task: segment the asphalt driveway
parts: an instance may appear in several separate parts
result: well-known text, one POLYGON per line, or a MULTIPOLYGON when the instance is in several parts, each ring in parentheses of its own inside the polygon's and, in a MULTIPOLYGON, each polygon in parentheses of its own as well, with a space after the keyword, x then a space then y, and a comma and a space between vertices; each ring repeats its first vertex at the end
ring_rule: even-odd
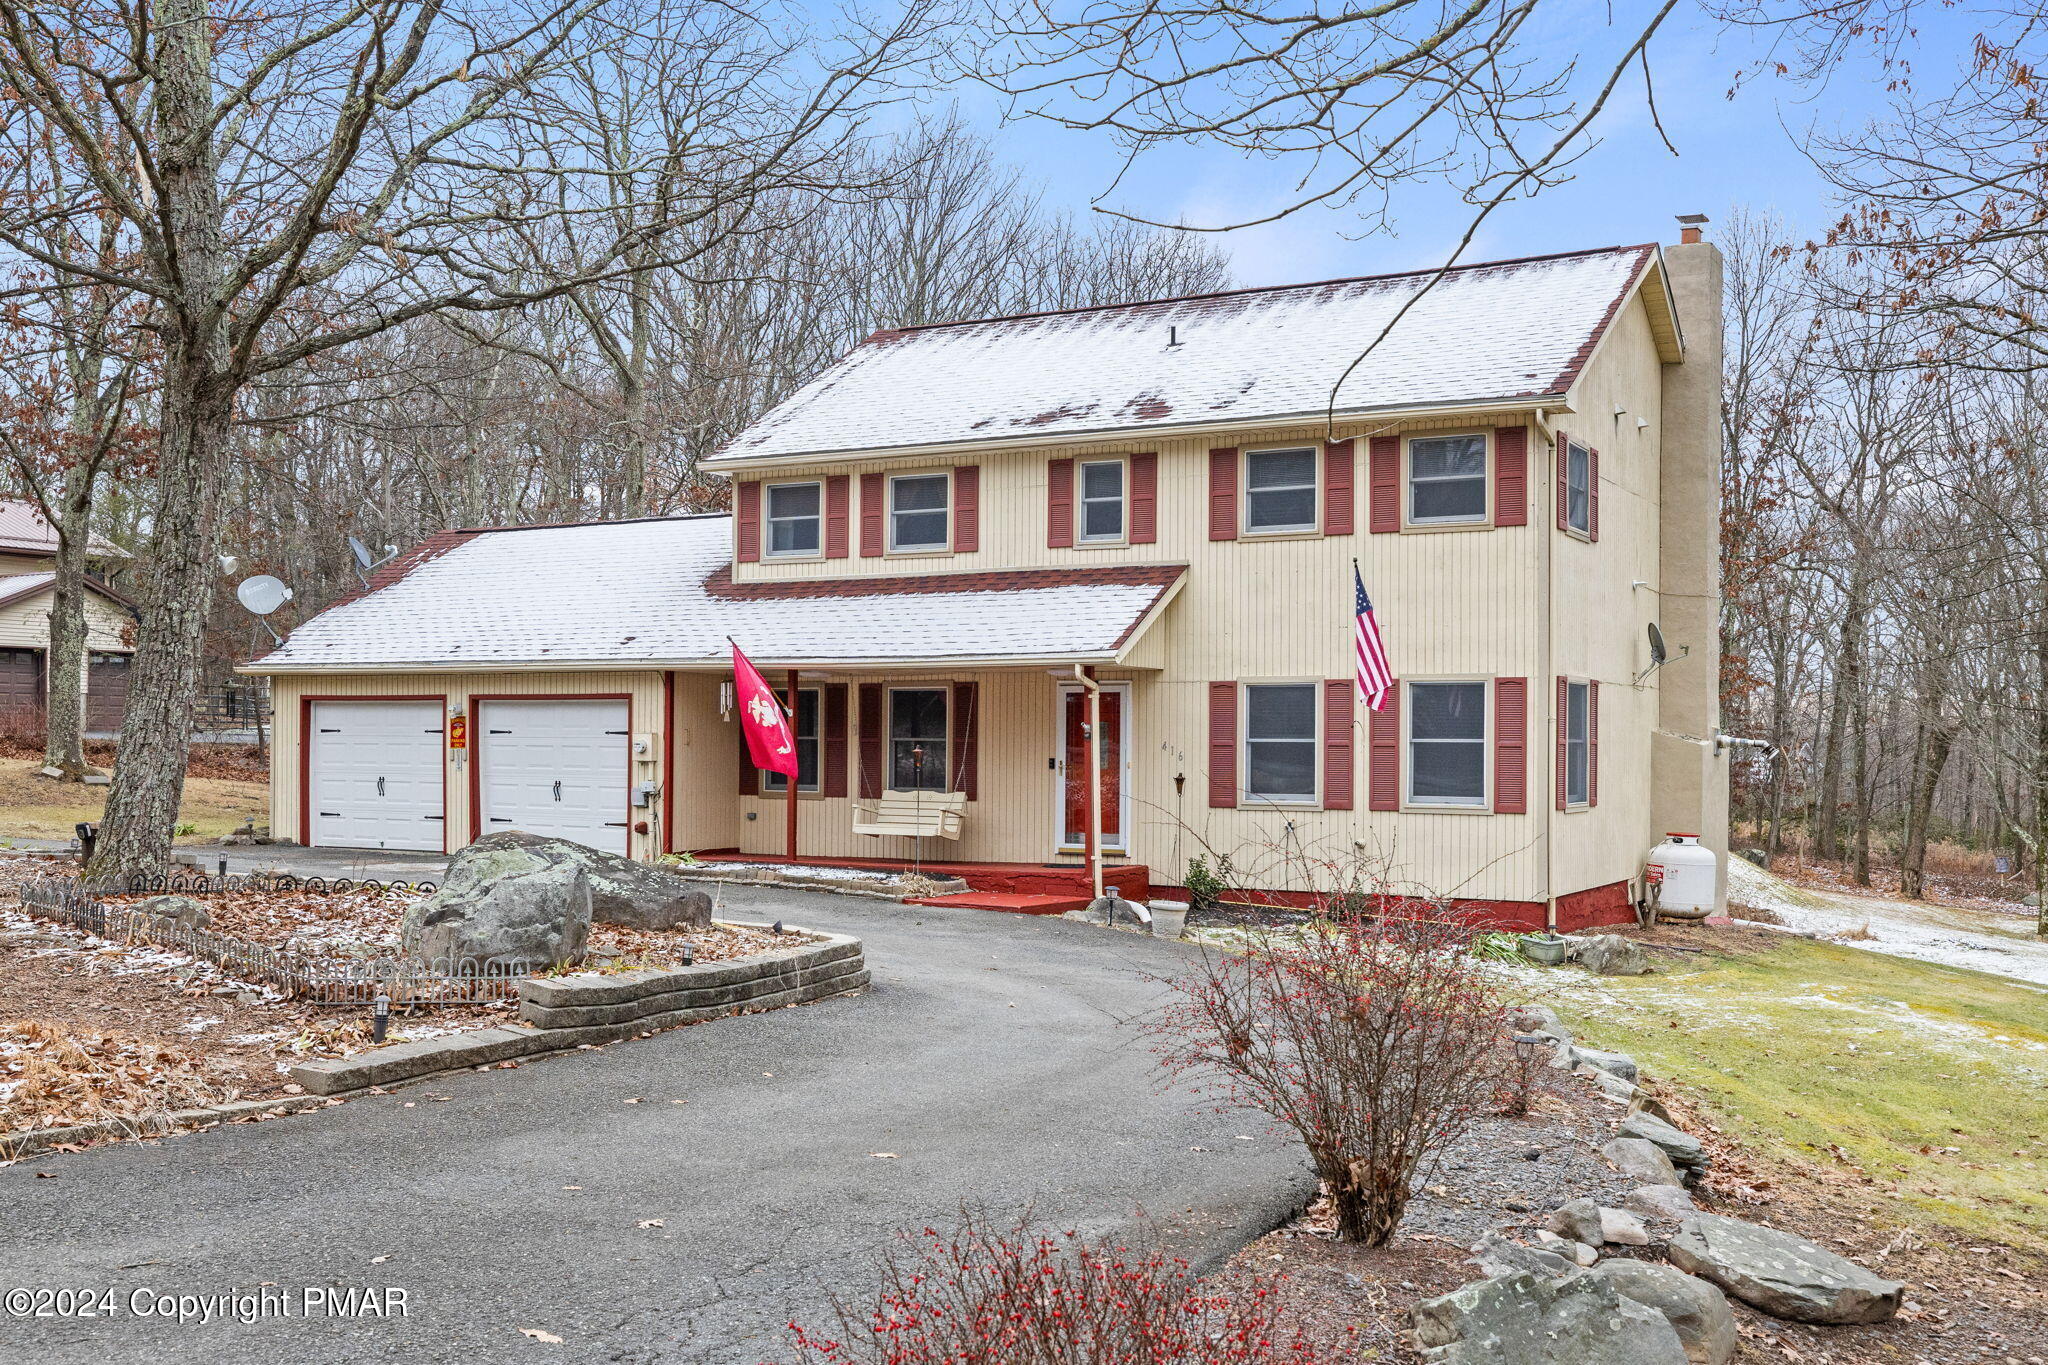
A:
POLYGON ((20 1297, 0 1298, 0 1362, 122 1362, 601 1361, 744 1365, 787 1359, 785 1323, 820 1322, 832 1293, 861 1294, 893 1231, 943 1219, 965 1200, 1093 1230, 1129 1230, 1141 1222, 1199 1263, 1221 1257, 1298 1205, 1310 1185, 1303 1158, 1252 1115, 1221 1114, 1162 1086, 1144 1043, 1124 1024, 1158 999, 1145 973, 1167 970, 1190 948, 1055 921, 764 889, 732 889, 728 911, 863 935, 876 984, 862 996, 702 1025, 504 1071, 464 1074, 310 1115, 31 1160, 0 1171, 0 1287, 111 1290, 112 1316, 64 1320, 10 1316, 20 1297), (268 1292, 292 1306, 291 1317, 184 1325, 132 1311, 159 1295, 268 1292), (306 1289, 402 1288, 404 1316, 304 1316, 306 1289))

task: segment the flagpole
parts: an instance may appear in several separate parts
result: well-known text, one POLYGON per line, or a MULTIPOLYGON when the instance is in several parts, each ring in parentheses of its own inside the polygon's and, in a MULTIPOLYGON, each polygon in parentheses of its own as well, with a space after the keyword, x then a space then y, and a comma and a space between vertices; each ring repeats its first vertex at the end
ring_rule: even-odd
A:
MULTIPOLYGON (((790 774, 787 781, 786 852, 789 860, 794 864, 798 855, 798 790, 800 783, 800 748, 798 748, 798 772, 790 774)), ((796 734, 799 721, 799 670, 792 668, 787 671, 787 688, 790 732, 792 747, 797 748, 796 734)))

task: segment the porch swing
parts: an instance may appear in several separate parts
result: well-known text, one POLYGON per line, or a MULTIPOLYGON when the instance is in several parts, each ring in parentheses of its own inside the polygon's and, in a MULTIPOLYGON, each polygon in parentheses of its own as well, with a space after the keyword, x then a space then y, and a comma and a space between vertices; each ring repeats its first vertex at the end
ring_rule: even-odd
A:
MULTIPOLYGON (((909 791, 887 790, 872 804, 855 804, 852 832, 869 837, 930 838, 960 839, 967 795, 960 788, 965 772, 965 753, 955 755, 958 767, 950 784, 955 789, 936 793, 917 786, 909 791)), ((921 770, 925 758, 921 744, 910 751, 914 770, 921 770)), ((970 730, 975 717, 971 708, 967 717, 970 730)), ((978 705, 978 689, 976 699, 969 708, 978 705)))

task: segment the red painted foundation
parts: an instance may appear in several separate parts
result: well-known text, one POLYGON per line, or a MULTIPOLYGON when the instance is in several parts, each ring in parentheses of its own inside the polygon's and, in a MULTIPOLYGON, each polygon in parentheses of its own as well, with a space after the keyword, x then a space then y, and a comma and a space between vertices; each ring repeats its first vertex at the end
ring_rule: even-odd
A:
MULTIPOLYGON (((1558 898, 1558 931, 1573 932, 1595 927, 1637 923, 1626 880, 1568 894, 1558 898)), ((1522 932, 1540 931, 1545 928, 1545 908, 1542 902, 1465 899, 1451 901, 1452 906, 1475 924, 1486 928, 1522 932)), ((1230 903, 1306 910, 1318 903, 1318 894, 1309 892, 1237 890, 1225 897, 1230 903)), ((1153 896, 1184 900, 1189 898, 1186 888, 1154 886, 1153 896)))

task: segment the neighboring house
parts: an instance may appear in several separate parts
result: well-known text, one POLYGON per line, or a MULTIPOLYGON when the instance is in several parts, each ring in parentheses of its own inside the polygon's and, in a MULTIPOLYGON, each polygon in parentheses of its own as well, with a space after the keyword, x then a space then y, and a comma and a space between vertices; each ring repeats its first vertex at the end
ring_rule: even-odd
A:
MULTIPOLYGON (((41 710, 48 694, 50 617, 55 593, 54 561, 58 546, 56 534, 32 503, 0 498, 0 715, 41 710)), ((118 733, 127 699, 134 612, 127 599, 105 584, 88 579, 87 612, 86 730, 90 733, 118 733)), ((101 561, 127 558, 126 552, 94 536, 88 558, 101 561)))
POLYGON ((1181 884, 1192 855, 1230 853, 1244 883, 1287 892, 1307 883, 1290 858, 1377 856, 1401 879, 1473 902, 1514 923, 1578 925, 1627 919, 1644 855, 1666 829, 1699 833, 1726 852, 1726 767, 1716 742, 1720 255, 1689 229, 1686 245, 1615 248, 1457 268, 1435 284, 1331 398, 1332 383, 1429 277, 1375 277, 878 333, 756 422, 706 467, 733 481, 734 516, 440 533, 379 572, 369 589, 315 617, 248 671, 272 675, 276 701, 274 828, 316 844, 451 849, 494 829, 547 830, 649 858, 673 850, 783 855, 787 795, 747 762, 727 706, 730 634, 778 685, 799 669, 799 851, 806 860, 908 859, 913 841, 856 833, 890 791, 961 796, 959 838, 924 840, 924 858, 988 868, 1080 867, 1087 845, 1086 685, 1102 687, 1103 845, 1119 883, 1181 884), (1352 680, 1352 559, 1374 598, 1400 686, 1379 714, 1359 706, 1352 680), (1653 669, 1647 627, 1671 641, 1671 661, 1653 669))

